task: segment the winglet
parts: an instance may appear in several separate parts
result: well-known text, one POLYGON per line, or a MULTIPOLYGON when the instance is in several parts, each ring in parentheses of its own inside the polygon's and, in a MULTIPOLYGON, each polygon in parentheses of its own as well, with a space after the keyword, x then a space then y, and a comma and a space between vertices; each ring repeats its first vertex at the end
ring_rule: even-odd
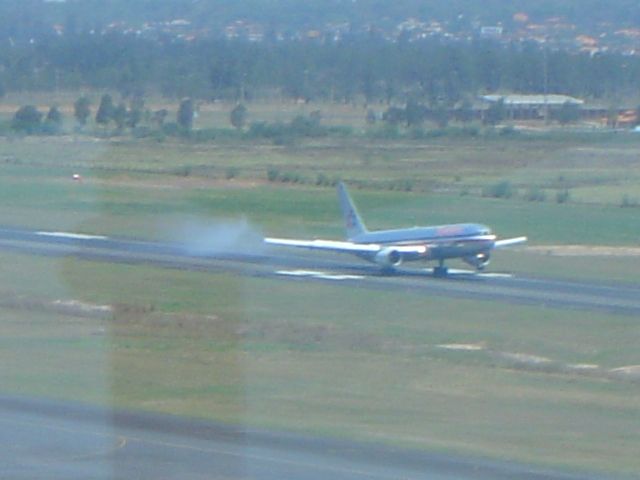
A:
POLYGON ((352 239, 361 234, 367 233, 367 229, 358 212, 343 182, 339 182, 337 187, 340 204, 346 229, 347 238, 352 239))

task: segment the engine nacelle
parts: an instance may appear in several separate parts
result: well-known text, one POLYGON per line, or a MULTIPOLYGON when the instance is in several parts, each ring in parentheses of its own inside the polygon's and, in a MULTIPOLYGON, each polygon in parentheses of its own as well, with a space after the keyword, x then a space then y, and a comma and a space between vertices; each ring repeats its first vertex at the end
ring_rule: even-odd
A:
POLYGON ((374 260, 377 264, 385 268, 389 268, 399 266, 402 262, 402 256, 400 252, 391 248, 385 248, 380 251, 375 255, 374 260))
POLYGON ((478 270, 482 270, 489 264, 490 260, 490 253, 480 253, 475 255, 463 258, 464 262, 472 266, 478 270))

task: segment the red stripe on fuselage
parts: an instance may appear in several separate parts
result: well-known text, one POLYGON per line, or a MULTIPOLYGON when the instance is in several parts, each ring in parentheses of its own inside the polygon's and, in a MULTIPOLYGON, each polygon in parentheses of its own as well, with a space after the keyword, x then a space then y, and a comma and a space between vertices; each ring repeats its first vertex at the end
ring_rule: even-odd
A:
POLYGON ((479 236, 471 236, 467 237, 463 236, 434 237, 422 240, 411 240, 396 242, 379 242, 383 245, 429 245, 443 243, 468 242, 494 242, 496 238, 495 235, 483 235, 479 236))

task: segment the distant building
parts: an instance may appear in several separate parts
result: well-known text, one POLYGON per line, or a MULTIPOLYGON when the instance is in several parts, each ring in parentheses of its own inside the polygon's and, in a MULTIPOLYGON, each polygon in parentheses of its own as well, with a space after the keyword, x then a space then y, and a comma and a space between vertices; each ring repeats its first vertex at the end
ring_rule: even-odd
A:
POLYGON ((565 95, 555 94, 533 94, 529 95, 523 94, 515 94, 503 95, 496 94, 479 97, 487 106, 502 101, 504 105, 507 117, 511 119, 544 119, 547 112, 560 109, 563 105, 568 104, 575 105, 581 107, 586 103, 581 99, 565 95))
POLYGON ((518 12, 513 15, 513 20, 520 23, 525 23, 529 22, 529 17, 527 13, 523 12, 518 12))
POLYGON ((480 30, 480 37, 484 39, 501 39, 503 34, 503 27, 499 26, 483 26, 480 30))

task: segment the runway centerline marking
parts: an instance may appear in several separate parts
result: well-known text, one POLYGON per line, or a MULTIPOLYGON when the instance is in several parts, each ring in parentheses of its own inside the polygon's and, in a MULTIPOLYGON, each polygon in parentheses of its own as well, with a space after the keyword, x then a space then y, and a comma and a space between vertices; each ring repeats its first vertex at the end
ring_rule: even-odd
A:
POLYGON ((452 275, 472 275, 480 277, 489 278, 513 278, 513 274, 506 273, 492 272, 485 272, 473 270, 457 269, 451 268, 447 271, 452 275))
POLYGON ((479 273, 478 276, 486 278, 513 278, 514 276, 513 274, 503 273, 479 273))
POLYGON ((274 273, 284 276, 289 276, 306 277, 330 280, 357 280, 365 278, 359 275, 342 274, 322 272, 323 271, 301 270, 278 270, 274 273))

